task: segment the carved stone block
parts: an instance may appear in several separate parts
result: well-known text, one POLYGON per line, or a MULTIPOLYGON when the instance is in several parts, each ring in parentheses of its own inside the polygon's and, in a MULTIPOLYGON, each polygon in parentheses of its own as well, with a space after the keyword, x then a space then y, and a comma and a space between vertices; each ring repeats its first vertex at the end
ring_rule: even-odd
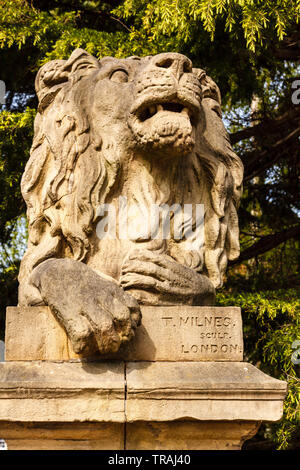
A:
MULTIPOLYGON (((241 314, 239 307, 198 307, 184 306, 160 307, 142 306, 142 325, 138 327, 135 337, 128 343, 122 346, 117 354, 110 354, 109 358, 131 361, 243 361, 243 343, 241 314)), ((6 330, 6 361, 35 360, 62 360, 79 359, 83 356, 74 353, 71 343, 63 329, 48 307, 9 307, 7 311, 6 330)), ((98 355, 96 360, 107 360, 108 356, 98 355)))

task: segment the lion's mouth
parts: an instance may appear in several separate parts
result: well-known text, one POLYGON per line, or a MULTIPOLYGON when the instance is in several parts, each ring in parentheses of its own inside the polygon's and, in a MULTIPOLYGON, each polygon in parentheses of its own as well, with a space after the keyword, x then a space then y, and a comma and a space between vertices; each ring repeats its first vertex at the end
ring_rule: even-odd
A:
POLYGON ((197 110, 193 109, 193 108, 179 102, 170 102, 151 103, 142 106, 136 110, 135 114, 140 122, 144 122, 150 119, 155 116, 158 116, 162 114, 171 113, 175 115, 182 114, 189 118, 193 126, 196 122, 197 116, 198 115, 197 110))
POLYGON ((189 100, 182 98, 170 97, 152 97, 145 100, 136 102, 132 108, 129 117, 128 123, 135 136, 137 141, 143 146, 150 146, 154 149, 159 150, 164 152, 164 158, 168 155, 183 155, 191 151, 195 144, 195 135, 199 113, 198 107, 189 100), (168 153, 165 152, 168 147, 168 153))

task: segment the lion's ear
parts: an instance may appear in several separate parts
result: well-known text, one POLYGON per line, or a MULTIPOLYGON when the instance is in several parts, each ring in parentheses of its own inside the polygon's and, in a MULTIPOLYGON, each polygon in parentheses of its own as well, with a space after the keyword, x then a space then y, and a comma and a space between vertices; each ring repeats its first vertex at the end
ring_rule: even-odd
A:
POLYGON ((215 82, 213 81, 211 77, 209 77, 203 69, 193 68, 193 73, 196 75, 200 82, 202 90, 202 94, 203 98, 209 98, 213 99, 219 103, 221 106, 221 94, 219 88, 215 82))
POLYGON ((35 86, 39 101, 39 112, 43 111, 48 106, 52 103, 57 94, 68 82, 75 83, 85 76, 89 74, 94 70, 100 68, 99 61, 82 49, 75 49, 68 60, 54 60, 47 63, 40 69, 36 77, 35 86))
POLYGON ((215 100, 216 101, 221 105, 221 95, 220 90, 216 83, 214 82, 212 78, 206 75, 205 78, 201 84, 202 86, 203 95, 204 97, 208 97, 215 100))

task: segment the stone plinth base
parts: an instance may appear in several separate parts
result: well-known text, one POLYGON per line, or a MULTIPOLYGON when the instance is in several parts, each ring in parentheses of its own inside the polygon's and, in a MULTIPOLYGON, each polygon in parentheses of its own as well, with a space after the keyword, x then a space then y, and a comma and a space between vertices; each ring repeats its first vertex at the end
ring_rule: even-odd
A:
POLYGON ((142 307, 143 319, 134 339, 109 358, 103 356, 85 358, 75 354, 64 330, 47 307, 11 307, 7 309, 6 330, 6 363, 0 363, 0 437, 6 440, 9 449, 67 449, 158 450, 239 449, 244 441, 254 435, 262 421, 276 421, 281 418, 286 383, 267 376, 253 366, 243 362, 242 320, 239 308, 174 306, 170 307, 142 307))
POLYGON ((234 421, 230 422, 224 421, 219 422, 213 421, 176 421, 174 422, 143 422, 129 423, 126 428, 126 449, 131 450, 240 450, 243 443, 255 435, 260 425, 260 422, 246 421, 234 421))
POLYGON ((205 449, 239 449, 244 441, 253 436, 262 420, 275 421, 281 418, 283 401, 286 391, 286 383, 271 378, 249 364, 241 362, 138 362, 81 363, 20 361, 0 363, 0 437, 6 440, 9 449, 177 449, 182 450, 205 449))
POLYGON ((0 433, 5 436, 5 440, 9 450, 239 450, 244 441, 255 435, 261 423, 252 421, 222 422, 204 421, 200 422, 190 421, 176 421, 174 422, 139 422, 126 424, 112 423, 55 423, 51 424, 47 423, 29 424, 20 423, 2 422, 0 426, 0 433))
POLYGON ((8 422, 0 422, 0 432, 1 436, 5 436, 5 441, 9 450, 110 450, 119 450, 124 449, 124 423, 92 423, 86 422, 54 423, 44 422, 40 423, 8 422))

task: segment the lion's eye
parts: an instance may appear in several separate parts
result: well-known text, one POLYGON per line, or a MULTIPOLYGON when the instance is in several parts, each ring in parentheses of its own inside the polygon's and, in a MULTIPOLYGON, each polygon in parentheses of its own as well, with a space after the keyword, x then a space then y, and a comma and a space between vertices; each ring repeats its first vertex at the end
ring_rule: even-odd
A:
POLYGON ((219 103, 219 102, 214 99, 210 97, 204 97, 203 100, 203 102, 206 102, 210 109, 216 113, 221 119, 222 117, 222 112, 221 107, 219 103))
POLYGON ((111 74, 110 79, 115 82, 123 83, 128 82, 128 75, 126 71, 122 69, 123 70, 119 69, 120 70, 116 70, 111 74))
POLYGON ((219 104, 220 103, 215 102, 211 108, 221 119, 222 117, 222 113, 221 108, 219 104))

